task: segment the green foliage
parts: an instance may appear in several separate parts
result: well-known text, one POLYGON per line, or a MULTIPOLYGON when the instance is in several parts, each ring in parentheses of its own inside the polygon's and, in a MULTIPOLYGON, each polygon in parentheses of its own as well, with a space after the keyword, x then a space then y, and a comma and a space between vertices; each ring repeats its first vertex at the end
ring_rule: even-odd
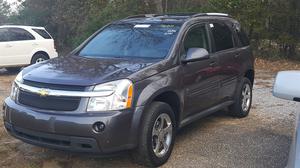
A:
POLYGON ((6 21, 7 23, 8 16, 10 13, 10 8, 9 4, 5 1, 4 0, 0 0, 0 25, 5 23, 6 21))
MULTIPOLYGON (((300 0, 87 0, 83 1, 73 0, 26 0, 20 5, 18 14, 10 16, 10 21, 19 24, 42 26, 46 27, 56 39, 58 47, 63 50, 69 50, 77 46, 98 29, 110 22, 131 15, 146 13, 163 13, 198 12, 221 12, 228 13, 241 22, 244 28, 248 33, 253 42, 253 46, 256 50, 268 56, 279 55, 289 57, 296 57, 298 48, 300 41, 300 0)), ((3 14, 8 15, 7 7, 4 2, 0 0, 0 19, 3 14)))

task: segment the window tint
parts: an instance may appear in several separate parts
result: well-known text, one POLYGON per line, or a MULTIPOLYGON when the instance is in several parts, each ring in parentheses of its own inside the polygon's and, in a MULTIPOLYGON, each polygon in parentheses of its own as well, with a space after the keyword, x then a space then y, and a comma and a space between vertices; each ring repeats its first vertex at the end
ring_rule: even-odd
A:
POLYGON ((95 58, 99 57, 130 58, 136 58, 134 57, 143 58, 164 58, 166 57, 176 38, 179 31, 181 25, 169 24, 136 24, 138 25, 130 24, 112 24, 103 30, 91 40, 87 43, 85 47, 80 51, 79 56, 95 58))
POLYGON ((45 39, 52 39, 52 38, 46 30, 40 29, 31 29, 34 31, 44 38, 45 39))
POLYGON ((205 26, 198 26, 191 29, 186 36, 184 43, 184 47, 185 53, 186 54, 189 48, 204 48, 208 50, 206 51, 211 51, 209 50, 208 39, 207 32, 205 26))
POLYGON ((239 38, 240 42, 242 46, 249 46, 250 44, 247 34, 243 31, 243 29, 239 30, 237 30, 237 34, 239 38))
POLYGON ((23 29, 19 28, 9 28, 9 36, 11 41, 18 41, 29 40, 33 40, 35 39, 33 35, 32 35, 27 31, 23 29))
POLYGON ((234 47, 233 36, 232 32, 228 27, 227 25, 217 24, 219 23, 212 23, 214 24, 210 24, 210 25, 212 32, 215 44, 215 46, 216 52, 229 49, 234 47))
POLYGON ((4 42, 9 41, 9 34, 7 29, 1 28, 0 31, 0 42, 4 42))

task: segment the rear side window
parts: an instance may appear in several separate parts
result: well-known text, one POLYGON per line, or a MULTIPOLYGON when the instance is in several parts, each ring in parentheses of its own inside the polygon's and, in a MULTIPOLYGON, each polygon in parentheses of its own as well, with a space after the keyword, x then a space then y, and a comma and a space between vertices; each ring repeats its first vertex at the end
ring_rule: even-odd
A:
POLYGON ((244 29, 239 29, 241 30, 237 30, 237 34, 239 38, 240 42, 242 46, 249 46, 250 44, 249 39, 247 35, 243 30, 244 29))
POLYGON ((189 48, 204 48, 208 50, 206 51, 210 51, 209 48, 208 42, 208 38, 206 28, 203 24, 203 26, 197 26, 191 29, 186 36, 184 43, 184 49, 186 54, 189 48))
POLYGON ((215 46, 216 52, 229 49, 234 48, 234 40, 232 31, 231 31, 227 25, 223 24, 214 23, 209 25, 212 31, 213 37, 215 44, 215 46))
POLYGON ((10 41, 18 41, 33 40, 35 39, 34 36, 27 31, 23 29, 19 28, 9 28, 9 35, 10 41))
POLYGON ((4 42, 9 41, 9 34, 7 29, 3 28, 1 28, 0 31, 0 42, 4 42))
POLYGON ((41 29, 31 29, 34 31, 44 38, 45 39, 52 39, 52 38, 49 33, 45 30, 41 29))

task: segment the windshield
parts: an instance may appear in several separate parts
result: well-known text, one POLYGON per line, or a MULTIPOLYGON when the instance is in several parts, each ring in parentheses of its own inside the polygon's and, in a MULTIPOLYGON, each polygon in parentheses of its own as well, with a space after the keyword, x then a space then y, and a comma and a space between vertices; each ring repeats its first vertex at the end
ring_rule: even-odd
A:
POLYGON ((95 58, 105 57, 112 58, 125 58, 129 57, 144 58, 165 58, 174 42, 180 28, 180 25, 170 24, 114 24, 109 26, 103 30, 97 35, 79 52, 79 56, 95 58))

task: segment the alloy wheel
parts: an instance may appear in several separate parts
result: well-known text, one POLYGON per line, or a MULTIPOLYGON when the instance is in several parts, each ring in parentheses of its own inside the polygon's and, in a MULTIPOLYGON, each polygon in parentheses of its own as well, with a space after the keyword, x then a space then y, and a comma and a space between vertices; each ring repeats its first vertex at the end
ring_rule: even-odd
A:
POLYGON ((172 140, 173 128, 172 121, 169 115, 165 113, 163 113, 158 116, 154 124, 152 131, 152 143, 153 151, 157 157, 163 157, 169 150, 172 140))
POLYGON ((242 91, 242 102, 241 107, 242 105, 242 110, 245 112, 249 110, 251 103, 252 94, 250 85, 249 84, 245 84, 242 91))
POLYGON ((36 61, 36 63, 40 63, 46 60, 43 58, 38 58, 36 61))

